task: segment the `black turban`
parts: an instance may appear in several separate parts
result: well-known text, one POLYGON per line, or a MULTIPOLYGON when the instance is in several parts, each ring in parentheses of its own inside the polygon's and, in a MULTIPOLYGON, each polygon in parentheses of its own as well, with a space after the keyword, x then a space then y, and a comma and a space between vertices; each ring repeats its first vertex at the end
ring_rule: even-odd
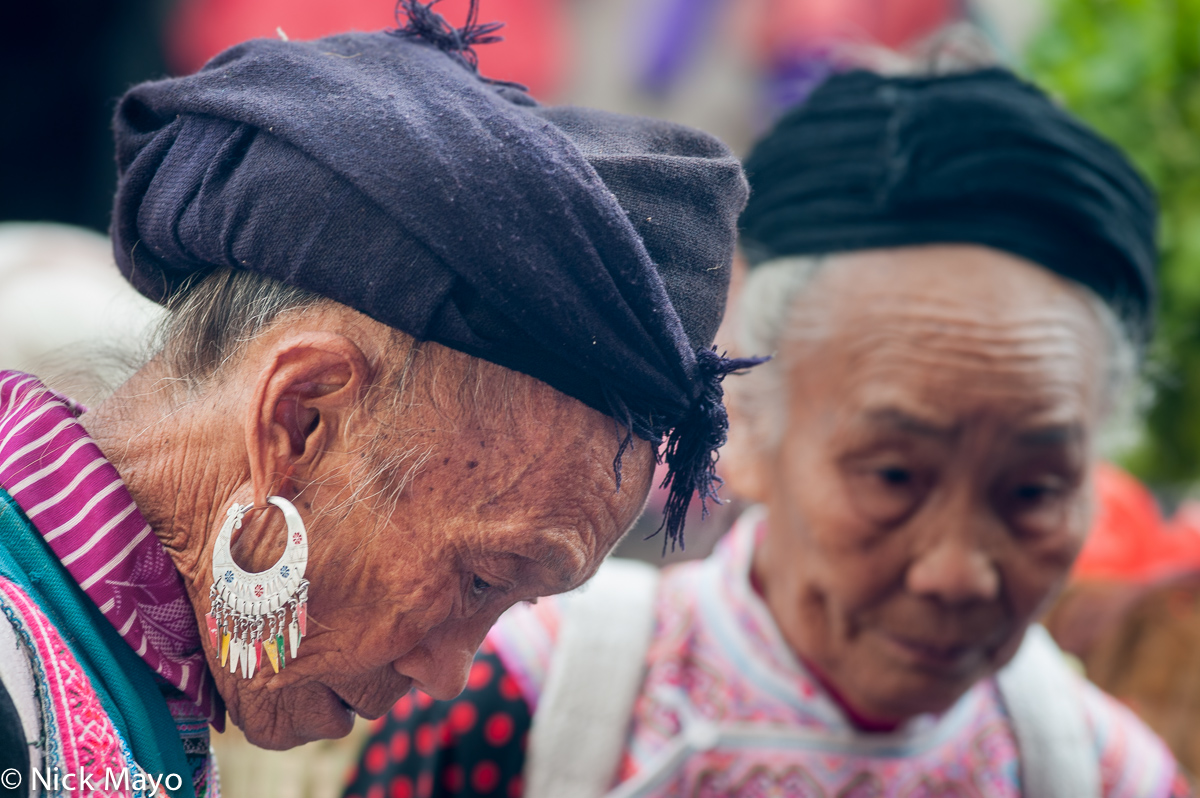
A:
POLYGON ((720 142, 703 133, 668 123, 576 108, 542 108, 518 87, 490 82, 477 76, 469 46, 493 28, 452 30, 424 4, 405 0, 411 23, 402 31, 342 35, 311 42, 252 40, 220 54, 195 75, 137 85, 119 103, 115 123, 119 177, 112 229, 117 263, 136 288, 155 301, 166 301, 218 266, 252 270, 338 301, 403 332, 529 374, 617 420, 638 436, 656 442, 669 434, 665 453, 675 510, 667 519, 668 540, 675 541, 691 494, 712 495, 714 450, 723 442, 725 422, 719 380, 742 363, 723 360, 709 349, 724 308, 736 223, 747 192, 739 163, 720 142))
POLYGON ((997 68, 938 77, 886 77, 859 70, 830 78, 758 143, 745 163, 753 194, 741 219, 743 244, 752 262, 792 255, 815 255, 866 249, 937 243, 976 243, 1015 254, 1092 289, 1116 310, 1143 345, 1152 330, 1156 259, 1154 194, 1122 154, 1031 85, 997 68))

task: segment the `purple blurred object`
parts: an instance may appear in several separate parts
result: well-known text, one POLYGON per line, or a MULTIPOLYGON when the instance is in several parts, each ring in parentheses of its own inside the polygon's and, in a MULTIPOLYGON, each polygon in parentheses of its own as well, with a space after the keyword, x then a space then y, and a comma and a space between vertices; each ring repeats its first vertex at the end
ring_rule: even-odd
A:
POLYGON ((660 95, 667 94, 699 48, 715 22, 719 9, 726 0, 647 0, 648 9, 638 12, 637 28, 648 32, 647 52, 638 75, 638 83, 647 94, 660 95))
POLYGON ((770 125, 783 113, 806 100, 813 90, 832 74, 839 69, 832 52, 827 47, 796 54, 786 60, 777 61, 764 79, 765 113, 768 117, 764 122, 764 128, 770 125))

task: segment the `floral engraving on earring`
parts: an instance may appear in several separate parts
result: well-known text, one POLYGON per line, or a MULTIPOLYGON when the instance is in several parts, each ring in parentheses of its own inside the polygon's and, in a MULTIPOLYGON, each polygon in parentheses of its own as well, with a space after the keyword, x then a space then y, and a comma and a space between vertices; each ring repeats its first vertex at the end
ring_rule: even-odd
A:
POLYGON ((241 528, 243 518, 254 506, 234 503, 229 509, 224 523, 218 534, 213 553, 214 582, 210 590, 210 609, 205 619, 210 644, 219 657, 221 667, 250 679, 261 668, 264 653, 276 673, 285 667, 287 659, 296 659, 301 641, 306 634, 308 582, 304 577, 308 556, 307 532, 302 519, 293 504, 280 496, 271 496, 267 502, 283 512, 287 528, 286 549, 280 560, 266 570, 256 573, 246 572, 234 562, 231 551, 232 532, 241 528), (287 647, 285 656, 285 625, 287 647))

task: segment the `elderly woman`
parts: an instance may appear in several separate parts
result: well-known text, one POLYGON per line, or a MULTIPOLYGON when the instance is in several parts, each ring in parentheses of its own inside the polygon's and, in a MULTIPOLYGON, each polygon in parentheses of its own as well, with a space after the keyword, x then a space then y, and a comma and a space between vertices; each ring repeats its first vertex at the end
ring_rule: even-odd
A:
MULTIPOLYGON (((158 353, 110 398, 88 412, 21 373, 0 374, 0 758, 6 789, 197 797, 217 794, 206 734, 228 714, 252 742, 275 749, 348 733, 355 714, 378 718, 414 685, 437 698, 454 698, 489 627, 512 604, 573 588, 587 579, 641 510, 662 439, 677 506, 711 490, 713 450, 725 437, 719 379, 734 366, 709 350, 723 308, 736 220, 747 193, 739 164, 718 141, 690 129, 585 110, 541 108, 520 89, 479 78, 469 44, 495 28, 452 30, 420 3, 409 3, 410 24, 397 32, 338 36, 314 42, 255 41, 230 49, 193 76, 137 86, 120 101, 116 121, 120 179, 112 229, 118 265, 141 292, 171 308, 158 353)), ((671 537, 680 535, 681 511, 666 526, 671 537)))
POLYGON ((1060 588, 1088 530, 1097 434, 1149 329, 1155 256, 1153 197, 1123 156, 1032 87, 1002 69, 939 77, 887 77, 857 71, 830 79, 758 144, 747 162, 753 196, 740 222, 752 264, 733 320, 746 351, 775 351, 774 361, 733 382, 734 422, 726 473, 738 494, 757 502, 707 561, 668 568, 661 578, 627 564, 608 564, 585 592, 508 612, 489 636, 464 695, 450 705, 403 699, 369 745, 350 793, 365 796, 380 784, 421 795, 630 796, 1168 796, 1188 793, 1169 751, 1132 714, 1070 671, 1036 619, 1060 588))

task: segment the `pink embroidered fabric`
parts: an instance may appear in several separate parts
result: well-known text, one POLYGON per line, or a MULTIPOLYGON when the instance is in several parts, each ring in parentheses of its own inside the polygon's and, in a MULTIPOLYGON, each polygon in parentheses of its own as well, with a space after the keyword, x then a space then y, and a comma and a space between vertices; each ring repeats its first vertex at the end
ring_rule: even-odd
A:
POLYGON ((177 570, 146 522, 118 474, 79 421, 82 408, 45 387, 37 378, 26 374, 0 371, 0 484, 19 505, 78 584, 134 650, 155 672, 191 699, 211 723, 223 722, 223 706, 215 696, 194 613, 177 570))
POLYGON ((14 613, 18 628, 27 636, 36 656, 31 661, 39 671, 37 677, 40 688, 48 694, 46 702, 53 718, 53 728, 46 730, 47 753, 56 768, 63 773, 70 773, 96 787, 88 791, 89 795, 114 798, 128 796, 130 792, 120 789, 105 789, 110 785, 109 774, 127 772, 129 768, 119 734, 108 717, 86 674, 59 633, 46 617, 26 595, 5 579, 0 578, 0 605, 5 605, 14 613))
MULTIPOLYGON (((975 685, 945 715, 916 717, 894 733, 869 734, 858 731, 785 643, 769 612, 750 584, 749 569, 761 516, 748 515, 739 522, 708 560, 666 569, 657 602, 655 639, 647 655, 647 674, 635 707, 619 780, 624 796, 746 797, 771 795, 885 797, 1021 796, 1016 739, 993 679, 975 685), (680 749, 696 738, 708 740, 703 746, 680 749)), ((1167 798, 1179 789, 1176 763, 1164 745, 1128 710, 1080 678, 1078 686, 1096 747, 1106 798, 1167 798)), ((562 598, 512 608, 487 638, 532 707, 536 705, 549 666, 563 607, 562 598)))

